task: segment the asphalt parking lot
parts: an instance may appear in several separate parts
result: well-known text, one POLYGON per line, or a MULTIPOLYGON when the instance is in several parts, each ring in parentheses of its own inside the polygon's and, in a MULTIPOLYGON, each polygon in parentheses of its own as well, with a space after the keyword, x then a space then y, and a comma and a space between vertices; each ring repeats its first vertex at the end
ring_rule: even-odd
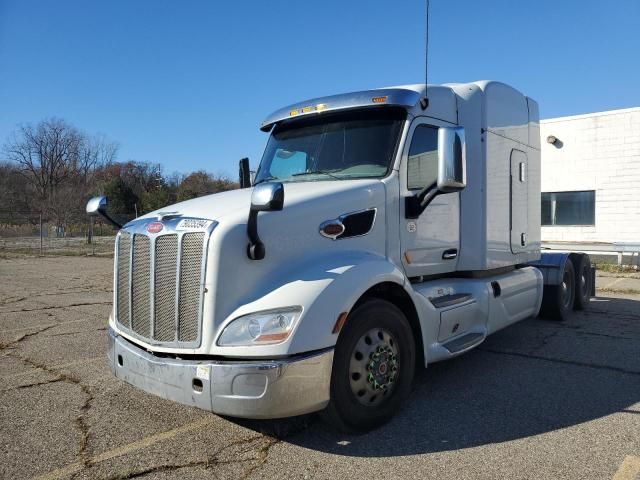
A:
MULTIPOLYGON (((0 258, 0 478, 88 478, 113 479, 136 478, 424 478, 453 479, 481 478, 502 479, 640 479, 640 294, 627 284, 624 289, 605 288, 587 312, 575 314, 566 324, 530 318, 489 338, 480 348, 456 360, 433 365, 419 375, 411 398, 401 414, 385 427, 364 436, 337 435, 314 415, 278 422, 239 422, 156 398, 112 378, 106 363, 106 323, 111 301, 112 259, 90 257, 0 258)), ((614 276, 602 281, 621 284, 614 276)))

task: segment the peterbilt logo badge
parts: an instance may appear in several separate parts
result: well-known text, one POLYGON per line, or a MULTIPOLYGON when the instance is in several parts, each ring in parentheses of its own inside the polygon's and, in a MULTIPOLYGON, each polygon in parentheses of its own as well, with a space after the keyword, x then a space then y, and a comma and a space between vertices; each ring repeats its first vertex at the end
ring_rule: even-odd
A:
POLYGON ((148 233, 154 234, 158 233, 163 230, 163 224, 159 222, 152 222, 146 226, 146 229, 148 233))

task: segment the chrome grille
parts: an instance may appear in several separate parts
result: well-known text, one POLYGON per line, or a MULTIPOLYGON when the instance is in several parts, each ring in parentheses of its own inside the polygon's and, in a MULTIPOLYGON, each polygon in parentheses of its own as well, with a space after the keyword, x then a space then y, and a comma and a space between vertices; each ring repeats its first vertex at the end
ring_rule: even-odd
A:
POLYGON ((125 331, 151 344, 192 347, 198 346, 200 341, 202 304, 206 242, 215 222, 206 231, 178 232, 170 228, 158 235, 147 235, 144 229, 146 221, 126 228, 130 231, 123 230, 118 237, 116 267, 116 320, 125 331))
POLYGON ((117 267, 118 272, 117 277, 117 313, 119 321, 123 326, 131 327, 129 305, 130 291, 129 286, 131 234, 124 232, 119 235, 117 267))
POLYGON ((199 285, 200 259, 204 237, 204 233, 193 233, 185 235, 182 241, 182 260, 180 272, 179 319, 179 340, 185 342, 189 342, 193 341, 197 338, 198 330, 197 320, 198 316, 199 285))
POLYGON ((143 337, 150 337, 150 290, 151 286, 150 277, 151 266, 150 249, 150 238, 145 235, 135 234, 133 240, 132 273, 131 277, 132 297, 132 310, 131 327, 133 331, 143 337))
MULTIPOLYGON (((154 338, 161 342, 175 341, 176 299, 177 259, 178 239, 176 234, 162 236, 157 238, 155 246, 155 311, 154 338)), ((199 280, 199 273, 196 278, 199 280)))

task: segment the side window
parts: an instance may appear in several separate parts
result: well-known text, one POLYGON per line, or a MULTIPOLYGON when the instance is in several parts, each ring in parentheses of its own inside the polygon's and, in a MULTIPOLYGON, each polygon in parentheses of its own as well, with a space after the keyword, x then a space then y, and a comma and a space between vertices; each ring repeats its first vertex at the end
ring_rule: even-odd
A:
POLYGON ((414 131, 410 146, 408 157, 407 174, 407 183, 409 189, 420 189, 431 185, 437 181, 438 165, 438 128, 420 124, 414 131))

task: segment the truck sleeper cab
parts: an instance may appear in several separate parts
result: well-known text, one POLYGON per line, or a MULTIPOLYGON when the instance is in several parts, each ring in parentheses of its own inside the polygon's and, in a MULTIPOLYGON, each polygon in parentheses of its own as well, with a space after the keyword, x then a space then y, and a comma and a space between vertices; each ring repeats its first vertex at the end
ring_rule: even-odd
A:
MULTIPOLYGON (((271 134, 252 186, 183 202, 146 215, 126 224, 117 235, 114 265, 114 306, 109 321, 109 361, 114 375, 150 393, 221 414, 252 418, 276 418, 319 411, 342 430, 367 430, 388 420, 408 395, 416 366, 452 358, 480 345, 488 335, 539 312, 542 303, 547 315, 561 320, 574 308, 586 308, 593 285, 588 255, 540 254, 540 154, 537 103, 503 83, 485 81, 466 84, 401 86, 314 99, 276 111, 260 127, 271 134)), ((106 198, 91 200, 86 211, 106 215, 106 198)))

